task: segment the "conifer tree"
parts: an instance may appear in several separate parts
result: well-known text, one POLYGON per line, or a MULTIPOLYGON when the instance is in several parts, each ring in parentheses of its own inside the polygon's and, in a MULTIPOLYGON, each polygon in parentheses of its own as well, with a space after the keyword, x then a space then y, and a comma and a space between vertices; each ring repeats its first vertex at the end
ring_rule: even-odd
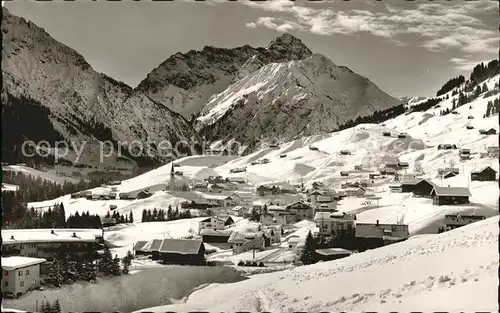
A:
POLYGON ((117 254, 113 260, 112 258, 111 269, 111 274, 115 276, 117 276, 121 275, 120 262, 121 261, 118 257, 117 254))
POLYGON ((55 285, 53 286, 59 287, 61 286, 64 280, 63 274, 60 262, 57 258, 54 257, 53 261, 49 269, 49 280, 55 285))
POLYGON ((143 209, 142 214, 141 222, 147 222, 147 213, 146 209, 143 209))
POLYGON ((134 220, 132 211, 130 211, 129 216, 129 221, 130 223, 134 223, 134 220))
POLYGON ((61 307, 58 299, 56 299, 52 306, 51 312, 54 313, 61 313, 61 307))
POLYGON ((113 260, 113 258, 111 252, 106 246, 104 252, 99 262, 99 271, 105 274, 106 275, 112 274, 113 260))
POLYGON ((316 247, 316 243, 312 235, 311 231, 310 230, 306 238, 305 244, 302 250, 301 260, 304 265, 312 264, 316 262, 316 257, 315 253, 316 247))

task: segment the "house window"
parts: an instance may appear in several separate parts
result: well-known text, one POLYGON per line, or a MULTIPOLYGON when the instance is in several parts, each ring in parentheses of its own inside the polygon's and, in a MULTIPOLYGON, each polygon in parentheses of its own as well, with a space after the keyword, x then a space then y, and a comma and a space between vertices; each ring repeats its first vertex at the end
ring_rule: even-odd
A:
POLYGON ((4 284, 5 287, 8 287, 8 281, 5 281, 4 284))
POLYGON ((4 276, 8 276, 9 274, 9 272, 8 271, 4 271, 4 276))
POLYGON ((29 270, 26 270, 26 274, 24 275, 29 275, 30 274, 29 270))
POLYGON ((18 274, 18 276, 23 276, 23 275, 22 271, 19 271, 18 274))
POLYGON ((20 281, 20 286, 23 287, 24 285, 24 281, 20 281))

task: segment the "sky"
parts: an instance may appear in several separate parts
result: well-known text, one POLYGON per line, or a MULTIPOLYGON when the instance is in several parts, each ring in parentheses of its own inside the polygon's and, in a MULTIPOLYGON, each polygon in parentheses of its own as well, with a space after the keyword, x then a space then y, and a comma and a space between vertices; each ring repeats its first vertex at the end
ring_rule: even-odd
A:
POLYGON ((296 36, 315 53, 323 54, 338 65, 343 65, 366 77, 392 96, 433 96, 447 80, 460 74, 468 76, 474 65, 498 58, 499 46, 498 2, 490 0, 468 1, 378 1, 362 0, 340 1, 336 0, 316 2, 279 0, 262 2, 213 0, 202 2, 183 0, 160 2, 126 0, 119 2, 63 2, 59 1, 41 2, 15 0, 4 4, 12 14, 23 17, 46 30, 51 36, 81 53, 94 69, 135 87, 153 69, 170 56, 178 52, 186 53, 191 50, 200 50, 206 45, 229 48, 245 45, 265 47, 272 39, 286 32, 296 36))

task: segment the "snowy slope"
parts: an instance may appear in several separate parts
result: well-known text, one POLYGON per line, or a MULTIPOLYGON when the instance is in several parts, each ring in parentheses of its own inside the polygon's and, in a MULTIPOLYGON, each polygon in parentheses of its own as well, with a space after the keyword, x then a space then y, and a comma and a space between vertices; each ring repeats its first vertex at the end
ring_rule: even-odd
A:
MULTIPOLYGON (((368 199, 360 198, 348 198, 339 202, 338 209, 345 212, 355 212, 359 222, 380 222, 394 223, 400 221, 408 224, 412 235, 435 233, 446 214, 455 213, 481 214, 490 217, 498 214, 498 201, 499 195, 497 182, 469 182, 470 170, 490 165, 499 172, 498 159, 480 158, 479 153, 484 152, 487 146, 498 145, 498 136, 479 135, 477 128, 493 127, 498 130, 498 116, 483 118, 487 103, 495 97, 481 97, 457 109, 459 114, 438 115, 441 109, 452 105, 451 98, 440 103, 441 108, 432 108, 425 112, 415 112, 399 116, 382 124, 364 124, 338 132, 306 137, 289 142, 282 142, 278 148, 265 148, 242 157, 217 156, 195 156, 176 160, 177 169, 184 172, 184 177, 178 180, 195 178, 200 172, 215 173, 224 176, 242 176, 254 187, 264 183, 287 182, 293 184, 303 183, 309 189, 314 181, 318 181, 338 190, 343 183, 367 178, 369 172, 375 171, 384 165, 386 161, 396 159, 409 162, 408 173, 412 172, 418 162, 424 173, 421 177, 428 178, 440 185, 470 187, 472 196, 470 205, 450 206, 434 206, 431 199, 412 198, 411 194, 397 194, 389 193, 390 178, 375 180, 374 186, 367 192, 380 197, 379 201, 372 200, 370 205, 363 204, 368 199), (437 144, 454 143, 460 148, 471 148, 472 159, 464 162, 459 159, 458 150, 438 151, 437 144), (457 177, 441 180, 437 175, 438 168, 453 165, 459 168, 461 173, 457 177), (237 167, 247 167, 247 172, 231 174, 230 170, 237 167), (254 165, 250 163, 267 157, 271 163, 254 165), (408 132, 409 138, 397 139, 398 132, 408 132), (361 164, 365 170, 354 171, 354 164, 361 164), (340 177, 340 171, 349 171, 350 177, 340 177), (340 150, 349 150, 351 155, 340 156, 340 150), (392 131, 392 137, 382 136, 382 131, 392 131), (477 129, 468 130, 464 127, 473 123, 477 129), (317 147, 319 151, 310 150, 309 145, 317 147), (475 119, 467 119, 470 114, 475 119)), ((137 224, 143 209, 163 208, 179 204, 182 200, 162 190, 170 179, 171 163, 123 182, 118 187, 118 192, 132 191, 148 188, 155 194, 147 199, 128 201, 123 200, 93 201, 82 199, 70 199, 69 195, 53 200, 28 204, 34 207, 46 208, 56 202, 63 202, 67 214, 83 209, 105 216, 110 204, 117 205, 118 212, 125 214, 132 210, 137 224)), ((489 89, 493 89, 497 76, 487 82, 489 89)), ((111 189, 106 187, 93 189, 97 193, 111 189)))
POLYGON ((298 311, 351 311, 376 310, 425 311, 449 310, 472 311, 498 311, 497 292, 498 281, 497 274, 499 256, 498 251, 498 218, 495 217, 441 234, 417 238, 404 242, 356 254, 343 259, 300 267, 279 273, 257 275, 248 280, 232 284, 213 284, 190 295, 186 303, 146 309, 152 312, 176 311, 180 312, 195 311, 268 311, 275 312, 298 311), (343 286, 333 290, 331 286, 343 286))

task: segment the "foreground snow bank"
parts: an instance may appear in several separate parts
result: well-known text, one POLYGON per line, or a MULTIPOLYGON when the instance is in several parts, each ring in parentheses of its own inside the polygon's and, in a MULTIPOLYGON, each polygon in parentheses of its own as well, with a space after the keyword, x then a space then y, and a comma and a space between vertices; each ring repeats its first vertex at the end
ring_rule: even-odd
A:
POLYGON ((156 312, 176 311, 185 312, 198 310, 211 311, 262 311, 281 312, 302 310, 311 312, 340 310, 344 311, 379 310, 415 311, 450 310, 498 311, 497 294, 498 279, 497 271, 499 262, 498 247, 498 216, 438 235, 424 236, 400 243, 356 254, 348 258, 301 267, 277 273, 257 275, 248 280, 232 284, 213 284, 192 294, 185 303, 145 309, 141 311, 156 312))

